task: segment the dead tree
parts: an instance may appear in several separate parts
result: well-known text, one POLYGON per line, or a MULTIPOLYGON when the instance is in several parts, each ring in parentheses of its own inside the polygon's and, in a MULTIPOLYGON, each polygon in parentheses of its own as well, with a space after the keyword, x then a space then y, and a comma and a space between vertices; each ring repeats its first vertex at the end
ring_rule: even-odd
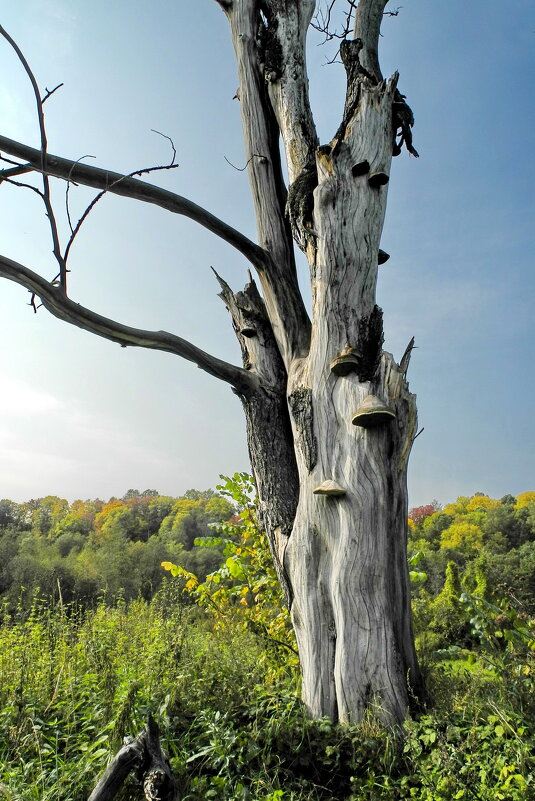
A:
POLYGON ((388 257, 380 248, 392 156, 405 144, 412 155, 412 112, 397 88, 398 75, 384 80, 378 62, 379 31, 387 0, 361 0, 355 11, 353 38, 341 41, 340 54, 348 79, 343 116, 330 142, 319 144, 309 100, 305 56, 306 35, 316 9, 316 0, 216 0, 228 19, 237 62, 240 104, 249 177, 257 224, 257 243, 190 201, 133 176, 124 176, 50 155, 43 132, 40 151, 0 136, 0 150, 13 160, 0 176, 11 181, 16 172, 41 172, 46 183, 51 176, 157 205, 170 212, 187 216, 231 245, 247 259, 257 275, 260 290, 252 277, 243 291, 235 293, 221 277, 217 277, 243 354, 243 368, 228 364, 173 334, 135 329, 102 317, 67 298, 66 268, 60 259, 57 280, 51 282, 4 256, 0 257, 0 275, 24 285, 55 316, 120 344, 166 350, 191 361, 231 386, 243 404, 251 463, 258 491, 260 520, 267 533, 278 574, 288 602, 299 645, 304 700, 312 715, 357 722, 371 707, 387 725, 401 721, 423 692, 411 631, 409 580, 406 559, 407 463, 417 428, 416 404, 406 380, 411 344, 399 364, 383 349, 383 320, 375 296, 378 265, 388 257), (294 243, 305 253, 309 265, 313 300, 310 320, 297 283, 294 243), (286 187, 279 144, 282 138, 289 182, 286 187))

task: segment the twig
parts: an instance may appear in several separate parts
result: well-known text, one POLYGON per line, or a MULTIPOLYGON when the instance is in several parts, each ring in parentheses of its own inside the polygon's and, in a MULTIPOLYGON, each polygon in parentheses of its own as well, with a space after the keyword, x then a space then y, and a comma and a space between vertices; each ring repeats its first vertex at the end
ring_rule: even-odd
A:
POLYGON ((177 152, 173 142, 172 138, 165 134, 155 129, 151 129, 151 131, 161 136, 166 139, 170 142, 173 153, 173 157, 170 164, 174 167, 179 166, 177 162, 176 163, 176 158, 177 152))
MULTIPOLYGON (((2 156, 0 153, 0 161, 6 162, 6 163, 14 165, 18 167, 18 166, 22 166, 19 162, 6 158, 8 157, 2 156)), ((30 169, 34 169, 36 168, 32 165, 27 165, 32 168, 30 169)))
POLYGON ((45 87, 46 94, 45 95, 41 100, 41 105, 45 105, 44 104, 49 98, 51 96, 60 88, 63 87, 64 83, 63 82, 59 84, 53 89, 49 91, 47 87, 45 87))
POLYGON ((325 38, 321 44, 337 39, 341 40, 346 39, 352 28, 352 19, 354 11, 357 5, 357 0, 346 0, 349 7, 345 14, 345 19, 342 25, 341 29, 331 27, 333 10, 337 0, 330 0, 325 9, 319 8, 312 21, 311 25, 314 29, 323 34, 325 38))
POLYGON ((73 164, 69 173, 65 195, 65 204, 68 223, 72 234, 74 229, 73 228, 71 220, 69 202, 69 192, 71 184, 71 175, 73 170, 77 164, 81 163, 82 159, 89 158, 97 158, 89 154, 87 154, 77 159, 73 164))
POLYGON ((254 154, 251 155, 251 156, 247 161, 244 167, 240 168, 235 165, 225 156, 224 157, 225 161, 232 167, 236 170, 241 172, 246 170, 251 161, 255 158, 259 158, 263 163, 267 162, 267 158, 260 154, 254 154))
POLYGON ((87 207, 74 228, 71 221, 68 196, 71 180, 71 175, 76 166, 80 163, 83 158, 96 158, 93 156, 84 156, 77 160, 72 166, 69 175, 66 192, 66 208, 71 234, 63 255, 63 258, 66 264, 74 240, 83 224, 99 200, 114 186, 127 178, 130 178, 152 172, 162 170, 176 169, 179 165, 176 161, 177 152, 171 137, 154 129, 150 129, 155 133, 161 136, 169 141, 173 152, 172 159, 168 165, 154 166, 134 171, 117 179, 95 196, 95 197, 87 207))
MULTIPOLYGON (((107 189, 115 194, 148 203, 154 204, 173 213, 186 216, 221 238, 240 252, 260 273, 271 272, 276 269, 268 251, 259 246, 239 231, 197 204, 180 195, 134 178, 129 178, 118 173, 84 164, 75 164, 73 161, 49 154, 47 167, 50 175, 65 180, 71 178, 74 182, 99 189, 107 189)), ((36 171, 41 171, 41 151, 0 135, 0 149, 19 159, 29 162, 36 171)))
MULTIPOLYGON (((0 184, 3 180, 7 180, 13 176, 24 174, 28 172, 33 171, 33 167, 29 164, 17 164, 13 167, 5 170, 0 171, 0 184)), ((9 163, 15 164, 15 162, 12 162, 6 159, 2 159, 9 163)))
POLYGON ((97 203, 117 184, 126 179, 157 171, 173 169, 180 165, 172 163, 168 165, 149 167, 134 171, 117 179, 95 196, 95 197, 87 207, 78 221, 74 229, 71 228, 71 234, 63 255, 63 259, 66 264, 74 240, 83 224, 97 203))
POLYGON ((29 305, 33 308, 35 314, 36 313, 38 312, 36 311, 44 304, 40 303, 36 305, 36 294, 35 292, 31 292, 31 297, 29 305))

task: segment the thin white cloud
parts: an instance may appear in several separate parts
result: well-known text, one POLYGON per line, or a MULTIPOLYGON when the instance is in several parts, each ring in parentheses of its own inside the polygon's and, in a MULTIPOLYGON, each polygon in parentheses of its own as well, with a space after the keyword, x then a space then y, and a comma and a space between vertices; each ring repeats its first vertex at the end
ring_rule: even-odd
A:
POLYGON ((26 418, 38 415, 43 415, 62 409, 64 405, 60 399, 34 388, 27 384, 17 379, 9 377, 4 377, 1 382, 0 403, 0 419, 5 420, 8 415, 18 417, 22 416, 26 418))
POLYGON ((2 109, 3 133, 17 139, 26 139, 34 131, 36 124, 36 119, 32 108, 23 96, 18 92, 13 90, 6 84, 0 86, 0 108, 2 109))
POLYGON ((73 42, 73 35, 77 19, 75 11, 75 5, 71 2, 65 2, 65 0, 37 0, 34 4, 34 11, 33 18, 38 25, 38 30, 47 47, 53 49, 55 57, 63 57, 71 54, 73 42))

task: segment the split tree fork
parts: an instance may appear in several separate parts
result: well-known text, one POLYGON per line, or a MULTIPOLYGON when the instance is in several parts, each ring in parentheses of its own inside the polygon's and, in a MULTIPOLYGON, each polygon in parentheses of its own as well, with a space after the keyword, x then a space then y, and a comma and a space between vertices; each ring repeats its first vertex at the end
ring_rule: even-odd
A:
MULTIPOLYGON (((20 173, 41 173, 43 198, 51 224, 58 274, 52 282, 2 255, 0 274, 25 286, 53 315, 122 345, 172 351, 230 385, 243 403, 251 462, 259 497, 259 513, 291 613, 299 647, 304 701, 313 716, 356 722, 371 708, 389 726, 402 720, 423 692, 412 636, 406 545, 407 498, 406 477, 408 459, 417 426, 415 397, 409 392, 406 377, 413 341, 399 363, 383 350, 382 314, 375 297, 378 263, 389 257, 380 248, 391 160, 404 145, 416 156, 411 140, 412 112, 397 88, 398 74, 383 80, 377 54, 380 26, 387 0, 361 0, 355 11, 353 38, 342 41, 339 51, 347 73, 347 93, 342 118, 330 143, 319 143, 309 102, 305 57, 305 38, 316 9, 315 0, 216 0, 228 19, 237 62, 241 116, 258 239, 257 244, 191 201, 144 181, 51 155, 47 147, 42 98, 23 55, 16 49, 35 87, 42 146, 39 151, 0 136, 0 149, 9 165, 0 178, 22 184, 20 173), (242 351, 243 367, 228 364, 174 334, 135 329, 103 317, 67 297, 67 250, 61 250, 48 188, 50 176, 92 187, 153 204, 192 219, 237 249, 256 271, 261 291, 251 276, 243 291, 235 292, 217 276, 242 351), (312 289, 312 317, 307 314, 298 286, 293 241, 307 255, 312 289), (278 142, 282 137, 290 186, 285 185, 278 142)), ((74 238, 85 217, 72 229, 74 238)))

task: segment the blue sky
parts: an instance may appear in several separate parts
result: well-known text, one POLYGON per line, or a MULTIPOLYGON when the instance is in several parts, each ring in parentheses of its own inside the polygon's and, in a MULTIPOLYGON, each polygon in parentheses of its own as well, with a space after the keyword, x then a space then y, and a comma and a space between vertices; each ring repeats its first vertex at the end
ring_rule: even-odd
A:
MULTIPOLYGON (((378 301, 385 313, 386 348, 399 358, 413 333, 417 343, 409 374, 424 431, 415 443, 410 466, 410 500, 413 505, 481 491, 497 497, 534 488, 533 358, 535 119, 532 82, 535 71, 535 7, 531 0, 449 0, 406 0, 397 17, 384 20, 381 59, 384 74, 400 70, 400 87, 414 110, 417 160, 404 155, 394 161, 382 247, 392 255, 379 274, 378 301)), ((117 346, 62 323, 41 311, 34 316, 24 289, 5 281, 0 284, 0 382, 0 496, 20 500, 51 494, 73 498, 121 495, 131 486, 176 495, 188 488, 214 486, 219 475, 249 467, 240 403, 227 387, 174 356, 117 346)), ((244 164, 233 57, 225 18, 214 0, 146 0, 84 3, 79 0, 22 0, 3 9, 0 21, 22 47, 42 87, 66 84, 45 104, 50 151, 74 159, 90 153, 95 164, 122 172, 168 160, 169 147, 151 128, 173 137, 181 167, 152 180, 194 200, 251 236, 255 235, 246 175, 228 166, 244 164)), ((247 265, 233 250, 191 222, 124 199, 110 197, 101 202, 79 236, 71 257, 70 297, 96 311, 135 326, 169 330, 230 361, 239 362, 239 352, 210 264, 237 290, 245 284, 247 265)), ((55 273, 46 221, 36 196, 0 185, 0 252, 52 278, 55 273)), ((2 134, 38 146, 38 131, 30 86, 8 45, 0 43, 0 101, 2 134)), ((312 38, 309 53, 311 93, 321 141, 328 141, 338 126, 343 98, 342 67, 325 65, 329 53, 312 38)), ((74 217, 93 194, 81 187, 71 194, 74 217)), ((58 209, 64 204, 64 186, 57 186, 58 209)))

